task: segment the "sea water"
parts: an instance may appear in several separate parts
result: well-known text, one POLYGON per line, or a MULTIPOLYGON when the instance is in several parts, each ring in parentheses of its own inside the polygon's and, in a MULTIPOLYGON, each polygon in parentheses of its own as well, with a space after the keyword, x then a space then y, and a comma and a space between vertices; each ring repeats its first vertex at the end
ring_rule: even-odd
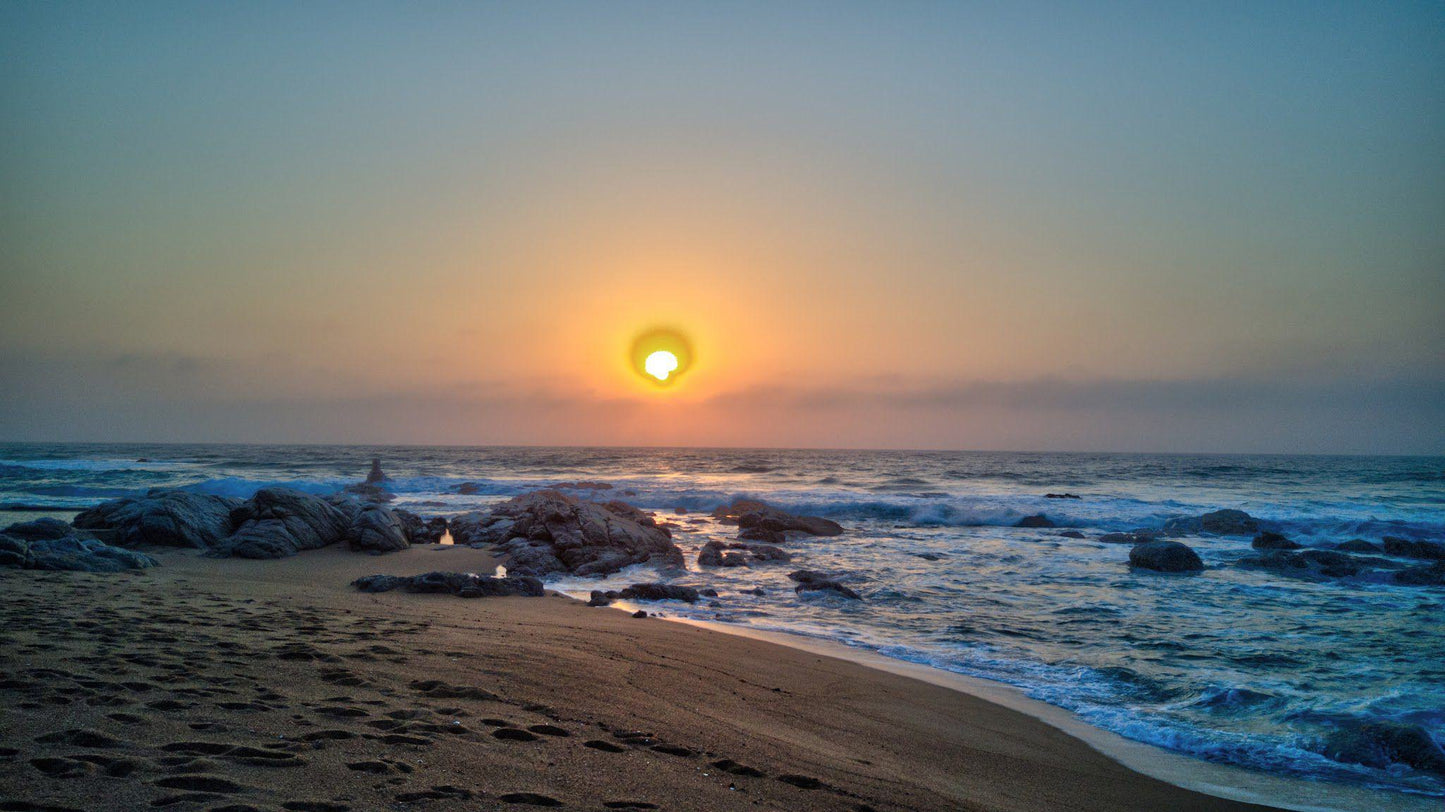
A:
POLYGON ((652 579, 717 589, 716 601, 653 605, 664 614, 817 637, 953 672, 1002 681, 1108 731, 1198 758, 1288 775, 1445 798, 1445 775, 1397 763, 1389 747, 1372 748, 1370 735, 1340 736, 1381 724, 1422 731, 1445 744, 1445 590, 1355 580, 1314 582, 1235 565, 1251 551, 1248 537, 1188 538, 1208 569, 1191 577, 1129 570, 1128 546, 1095 541, 1100 533, 1161 526, 1166 519, 1224 508, 1243 509, 1303 545, 1327 548, 1351 538, 1445 538, 1445 458, 763 450, 0 444, 0 524, 46 512, 57 515, 161 486, 242 497, 277 484, 321 494, 362 479, 373 456, 381 457, 399 505, 427 516, 473 510, 539 487, 587 479, 612 488, 571 490, 581 498, 620 499, 659 513, 688 557, 687 573, 662 573, 642 564, 605 579, 556 578, 549 585, 575 595, 652 579), (846 526, 843 536, 788 541, 794 564, 700 570, 695 555, 706 541, 734 539, 737 529, 714 521, 707 512, 741 497, 762 499, 792 511, 829 517, 846 526), (796 593, 786 574, 797 566, 838 574, 865 597, 855 602, 829 593, 796 593), (1017 529, 1020 517, 1044 513, 1056 529, 1017 529), (1083 531, 1084 540, 1058 535, 1065 527, 1083 531))

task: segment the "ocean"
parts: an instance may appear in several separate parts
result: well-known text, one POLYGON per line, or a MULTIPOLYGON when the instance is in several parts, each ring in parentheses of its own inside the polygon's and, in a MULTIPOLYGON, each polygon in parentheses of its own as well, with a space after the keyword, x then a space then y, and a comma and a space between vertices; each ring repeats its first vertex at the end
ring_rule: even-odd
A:
POLYGON ((0 444, 0 524, 70 511, 163 486, 244 497, 273 484, 324 494, 364 478, 372 457, 381 457, 399 505, 429 517, 476 509, 539 487, 585 479, 613 485, 594 498, 623 499, 669 520, 690 564, 687 574, 663 574, 640 565, 605 579, 558 578, 548 586, 579 596, 640 581, 660 580, 718 589, 717 601, 650 605, 662 614, 824 639, 949 671, 1006 683, 1107 731, 1197 758, 1286 775, 1445 798, 1445 773, 1404 764, 1370 730, 1409 730, 1445 745, 1445 589, 1356 580, 1314 582, 1234 565, 1251 551, 1248 538, 1188 538, 1208 568, 1198 576, 1130 572, 1127 546, 1094 541, 1101 533, 1159 526, 1167 519, 1225 508, 1240 508, 1305 546, 1327 547, 1354 538, 1445 539, 1445 458, 770 450, 188 445, 0 444), (733 539, 737 529, 714 522, 706 513, 743 496, 843 522, 844 536, 789 541, 794 565, 699 570, 694 559, 705 541, 733 539), (865 597, 853 602, 828 593, 796 594, 785 575, 798 566, 838 574, 865 597), (1022 516, 1044 513, 1057 528, 1016 528, 1022 516), (1062 529, 1080 530, 1085 539, 1061 537, 1062 529))

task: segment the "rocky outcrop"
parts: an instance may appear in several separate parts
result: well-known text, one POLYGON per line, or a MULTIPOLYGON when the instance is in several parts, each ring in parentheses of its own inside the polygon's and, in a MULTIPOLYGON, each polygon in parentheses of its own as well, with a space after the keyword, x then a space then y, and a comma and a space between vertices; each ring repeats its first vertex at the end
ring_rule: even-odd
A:
POLYGON ((705 544, 698 555, 697 564, 703 567, 729 567, 748 566, 754 563, 779 563, 791 561, 791 555, 779 547, 771 545, 733 542, 710 541, 705 544))
POLYGON ((797 516, 759 501, 741 499, 728 506, 714 510, 711 515, 726 524, 735 524, 745 530, 754 528, 779 533, 795 532, 817 536, 836 536, 842 534, 843 528, 834 521, 814 516, 797 516))
POLYGON ((618 501, 602 504, 578 499, 555 490, 544 490, 518 496, 488 511, 462 515, 451 520, 450 527, 455 543, 493 547, 508 556, 508 571, 537 576, 559 571, 582 575, 606 575, 633 564, 651 561, 670 567, 683 567, 682 551, 672 542, 668 528, 660 527, 650 514, 618 501))
POLYGON ((1302 546, 1279 533, 1271 531, 1263 531, 1253 538, 1251 545, 1253 549, 1264 550, 1297 550, 1302 546))
POLYGON ((1057 525, 1044 514, 1034 514, 1036 515, 1025 516, 1016 523, 1014 527, 1023 528, 1053 528, 1057 525))
POLYGON ((1196 517, 1183 517, 1167 520, 1163 527, 1166 534, 1172 536, 1193 535, 1203 533, 1218 535, 1249 535, 1260 531, 1258 520, 1241 510, 1227 509, 1210 512, 1196 517))
POLYGON ((1334 549, 1345 552, 1374 553, 1382 552, 1383 548, 1379 545, 1362 539, 1353 539, 1348 541, 1337 544, 1334 549))
MULTIPOLYGON (((152 491, 143 497, 120 499, 97 506, 77 516, 75 526, 119 547, 173 546, 200 549, 212 555, 268 559, 293 555, 300 551, 315 549, 346 540, 355 549, 378 553, 405 549, 409 542, 435 540, 447 529, 445 519, 424 520, 412 514, 343 494, 322 497, 285 488, 265 488, 246 501, 179 491, 152 491)), ((33 532, 55 532, 38 526, 33 532)))
POLYGON ((228 497, 198 494, 176 490, 153 490, 141 497, 125 498, 105 503, 78 514, 72 523, 76 528, 89 530, 108 543, 127 548, 151 546, 196 548, 206 550, 214 548, 230 535, 234 526, 231 512, 243 504, 240 500, 228 497))
POLYGON ((362 511, 359 507, 354 512, 320 497, 285 488, 268 488, 258 491, 248 502, 232 511, 232 520, 237 530, 219 548, 217 552, 245 558, 275 558, 293 555, 302 550, 318 549, 342 540, 350 529, 353 517, 359 517, 362 511))
POLYGON ((1162 540, 1155 540, 1136 545, 1130 550, 1128 563, 1131 568, 1146 569, 1161 572, 1197 572, 1204 570, 1204 564, 1198 555, 1188 546, 1176 541, 1162 540))
POLYGON ((362 591, 374 593, 400 590, 411 593, 442 593, 467 598, 522 596, 529 597, 539 597, 545 594, 543 584, 539 579, 528 576, 509 575, 503 578, 481 576, 474 573, 432 572, 415 576, 371 575, 355 580, 351 585, 362 591))
POLYGON ((798 583, 794 591, 799 594, 811 591, 829 591, 851 600, 859 600, 863 597, 857 592, 834 578, 820 572, 808 570, 800 570, 789 573, 788 577, 798 583))
POLYGON ((1445 560, 1445 543, 1427 540, 1415 540, 1389 536, 1385 536, 1382 540, 1384 550, 1387 554, 1404 557, 1429 560, 1445 560))
POLYGON ((37 521, 13 525, 0 533, 0 567, 39 570, 62 570, 92 572, 113 572, 157 566, 158 562, 150 556, 106 544, 57 520, 42 519, 37 521))
POLYGON ((365 484, 372 485, 379 485, 388 479, 383 472, 381 466, 380 457, 372 459, 371 468, 365 480, 365 484))

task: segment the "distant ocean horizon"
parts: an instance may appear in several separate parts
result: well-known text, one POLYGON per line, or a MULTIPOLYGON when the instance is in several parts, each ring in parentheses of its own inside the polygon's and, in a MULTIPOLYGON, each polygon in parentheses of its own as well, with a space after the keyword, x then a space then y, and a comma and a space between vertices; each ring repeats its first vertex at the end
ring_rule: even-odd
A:
POLYGON ((1122 736, 1214 762, 1392 791, 1445 797, 1445 774, 1399 761, 1379 737, 1403 730, 1445 744, 1445 590, 1360 578, 1309 580, 1236 565, 1252 551, 1249 537, 1188 537, 1208 568, 1192 577, 1134 572, 1127 567, 1128 545, 1102 543, 1097 537, 1224 508, 1240 509, 1305 547, 1326 548, 1354 539, 1445 540, 1445 455, 1028 452, 745 448, 200 444, 0 443, 0 524, 43 513, 63 514, 158 487, 243 497, 271 485, 327 494, 363 478, 373 457, 380 457, 398 505, 429 517, 475 510, 537 488, 584 480, 611 487, 571 491, 581 498, 623 499, 670 521, 689 561, 686 574, 659 572, 643 564, 603 580, 557 577, 548 586, 575 595, 641 581, 664 580, 718 589, 717 603, 657 605, 664 614, 821 638, 953 672, 1000 681, 1122 736), (707 513, 742 497, 842 522, 844 536, 789 541, 792 566, 698 569, 695 556, 705 542, 736 536, 707 513), (794 592, 786 573, 798 567, 833 572, 864 595, 861 601, 794 592), (1052 528, 1017 528, 1023 516, 1047 516, 1052 528))

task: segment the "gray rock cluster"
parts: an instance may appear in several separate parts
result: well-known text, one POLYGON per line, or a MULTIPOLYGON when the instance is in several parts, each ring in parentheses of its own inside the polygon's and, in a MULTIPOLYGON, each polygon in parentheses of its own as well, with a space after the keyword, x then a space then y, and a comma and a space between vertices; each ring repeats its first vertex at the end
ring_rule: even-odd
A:
POLYGON ((700 567, 738 567, 769 563, 786 563, 791 561, 791 555, 781 548, 773 545, 733 542, 709 541, 702 548, 696 561, 700 567))
POLYGON ((820 572, 809 570, 799 570, 789 573, 788 577, 798 583, 794 591, 799 594, 812 591, 824 591, 831 592, 852 600, 859 600, 863 597, 851 588, 843 584, 837 579, 820 572))
POLYGON ((518 496, 487 511, 465 514, 452 519, 449 526, 456 543, 480 547, 491 547, 506 555, 508 571, 539 577, 552 572, 566 572, 581 575, 604 575, 647 560, 680 570, 683 566, 682 552, 672 541, 669 529, 658 525, 650 514, 621 502, 596 503, 579 499, 556 490, 542 490, 518 496))
POLYGON ((150 556, 110 545, 98 540, 83 530, 78 530, 59 520, 45 518, 34 521, 14 524, 0 532, 0 567, 40 570, 68 570, 90 572, 112 572, 156 566, 158 562, 150 556))
POLYGON ((442 572, 433 572, 415 576, 373 575, 356 579, 351 585, 364 592, 376 593, 400 590, 411 593, 435 593, 450 594, 465 598, 523 596, 528 597, 542 597, 545 593, 542 582, 535 577, 511 575, 501 578, 485 576, 472 573, 442 572))
POLYGON ((411 543, 432 542, 445 531, 445 520, 427 522, 410 512, 340 494, 323 497, 283 488, 269 488, 258 491, 249 501, 173 490, 154 490, 143 496, 110 501, 77 515, 73 525, 119 547, 179 547, 199 549, 213 555, 266 559, 283 557, 345 541, 355 550, 378 554, 404 549, 411 543))

